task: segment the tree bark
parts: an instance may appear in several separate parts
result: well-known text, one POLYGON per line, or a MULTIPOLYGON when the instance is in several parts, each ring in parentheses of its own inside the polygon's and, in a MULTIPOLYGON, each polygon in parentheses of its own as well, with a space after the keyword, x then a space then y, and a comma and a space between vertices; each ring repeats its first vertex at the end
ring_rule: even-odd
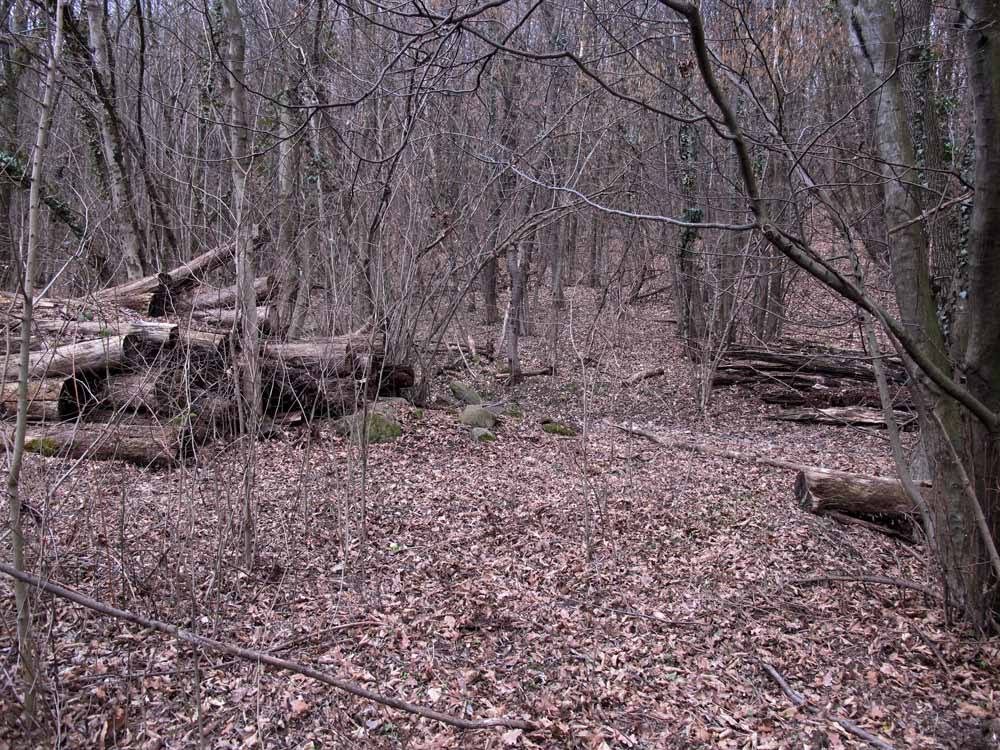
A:
POLYGON ((900 481, 893 478, 858 475, 845 472, 816 468, 808 468, 798 473, 795 480, 794 493, 796 501, 803 509, 816 514, 835 512, 858 515, 914 515, 918 513, 900 481))
MULTIPOLYGON (((103 379, 84 376, 75 376, 70 378, 59 377, 30 380, 28 388, 27 420, 33 422, 56 422, 74 419, 93 407, 104 394, 103 379)), ((6 384, 0 392, 0 413, 7 418, 16 417, 18 400, 19 382, 6 384)))
POLYGON ((115 102, 116 96, 107 43, 104 6, 99 0, 88 0, 86 5, 90 43, 93 54, 93 65, 92 72, 95 89, 103 107, 99 118, 101 145, 108 172, 113 213, 119 218, 119 229, 122 233, 124 265, 129 279, 143 278, 150 266, 139 228, 135 198, 128 170, 124 140, 115 102))
MULTIPOLYGON (((176 465, 182 461, 188 452, 190 441, 186 430, 173 425, 151 425, 84 423, 70 423, 28 428, 25 433, 25 451, 49 457, 102 460, 119 460, 151 468, 164 468, 176 465)), ((13 437, 13 430, 5 426, 0 426, 7 440, 13 437)))
MULTIPOLYGON (((13 429, 7 429, 5 444, 12 445, 6 488, 13 569, 22 574, 26 568, 20 475, 25 451, 29 449, 28 436, 29 389, 31 376, 31 357, 30 352, 35 273, 38 255, 43 167, 56 100, 60 58, 63 46, 63 21, 65 8, 63 0, 57 0, 53 41, 47 67, 44 90, 32 158, 31 174, 32 180, 29 196, 28 231, 24 270, 21 279, 22 315, 20 333, 20 348, 15 377, 18 385, 16 422, 13 429)), ((32 635, 30 604, 25 585, 18 582, 15 586, 15 622, 19 668, 24 695, 23 706, 29 722, 34 722, 39 675, 38 662, 32 635)), ((5 379, 10 376, 11 366, 9 357, 5 379)))

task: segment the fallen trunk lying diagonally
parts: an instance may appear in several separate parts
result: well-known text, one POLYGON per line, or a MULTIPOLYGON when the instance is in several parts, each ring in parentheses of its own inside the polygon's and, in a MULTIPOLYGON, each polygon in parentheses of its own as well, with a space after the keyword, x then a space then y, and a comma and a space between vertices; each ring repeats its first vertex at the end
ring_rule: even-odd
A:
POLYGON ((160 317, 168 310, 172 296, 195 284, 208 273, 221 266, 234 255, 235 243, 227 243, 206 252, 168 272, 149 276, 106 289, 93 296, 96 301, 127 308, 152 317, 160 317))
POLYGON ((329 675, 302 664, 280 658, 264 652, 243 648, 205 637, 174 625, 116 608, 53 583, 48 582, 0 562, 0 572, 36 588, 104 615, 136 624, 148 629, 166 634, 201 648, 230 655, 257 664, 261 664, 277 669, 302 675, 361 698, 465 730, 476 730, 500 727, 528 730, 535 729, 530 721, 501 717, 479 720, 457 717, 399 699, 377 694, 353 683, 329 675))

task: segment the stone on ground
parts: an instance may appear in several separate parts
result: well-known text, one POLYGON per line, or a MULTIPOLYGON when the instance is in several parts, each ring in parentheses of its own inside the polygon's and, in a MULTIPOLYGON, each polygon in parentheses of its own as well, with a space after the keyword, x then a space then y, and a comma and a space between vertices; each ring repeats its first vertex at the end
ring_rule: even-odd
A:
POLYGON ((474 427, 471 432, 474 441, 481 443, 490 443, 496 441, 496 435, 486 428, 474 427))
POLYGON ((464 408, 460 417, 460 422, 468 426, 488 429, 492 429, 496 424, 497 420, 496 416, 486 409, 478 405, 469 405, 464 408))
POLYGON ((450 383, 449 387, 453 396, 463 404, 472 405, 479 405, 483 402, 480 394, 470 385, 461 381, 455 380, 450 383))

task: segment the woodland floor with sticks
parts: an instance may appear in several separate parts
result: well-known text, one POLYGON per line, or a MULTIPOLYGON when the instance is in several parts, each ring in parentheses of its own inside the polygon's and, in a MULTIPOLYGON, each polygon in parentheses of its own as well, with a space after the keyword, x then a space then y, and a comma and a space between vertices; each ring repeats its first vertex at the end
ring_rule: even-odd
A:
MULTIPOLYGON (((697 414, 691 376, 665 304, 643 304, 619 319, 606 313, 587 342, 594 292, 574 287, 561 320, 558 373, 507 386, 487 360, 436 379, 432 404, 405 410, 401 439, 360 451, 321 422, 257 444, 258 562, 249 571, 240 566, 238 528, 243 448, 214 444, 182 468, 157 473, 118 463, 84 461, 62 479, 73 462, 29 456, 24 491, 47 521, 32 528, 31 560, 45 559, 42 576, 109 604, 185 627, 207 637, 293 659, 380 692, 465 718, 526 718, 538 728, 464 732, 344 694, 306 678, 208 652, 44 595, 35 599, 47 690, 43 726, 30 734, 16 719, 13 599, 6 587, 0 606, 0 748, 531 748, 986 748, 982 722, 1000 712, 1000 639, 982 640, 946 623, 937 600, 887 579, 933 584, 920 547, 801 511, 792 500, 792 472, 659 446, 613 428, 616 422, 732 451, 869 474, 893 474, 888 444, 879 429, 769 421, 778 410, 743 388, 718 388, 706 415, 697 414), (492 444, 475 443, 441 396, 452 376, 468 381, 489 400, 509 407, 492 444), (589 416, 589 429, 572 438, 546 434, 539 422, 548 417, 580 428, 589 416), (630 374, 661 366, 666 374, 623 386, 630 374)), ((550 365, 542 305, 537 336, 521 340, 526 370, 550 365)), ((496 331, 469 330, 483 340, 496 331)))

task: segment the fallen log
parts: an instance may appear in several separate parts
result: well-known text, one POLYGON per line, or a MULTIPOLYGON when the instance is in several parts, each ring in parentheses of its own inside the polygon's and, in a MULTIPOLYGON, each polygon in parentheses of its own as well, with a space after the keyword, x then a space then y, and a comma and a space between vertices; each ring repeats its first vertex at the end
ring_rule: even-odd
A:
MULTIPOLYGON (((30 426, 26 432, 25 450, 48 457, 103 460, 120 460, 146 467, 168 467, 180 463, 189 452, 190 438, 186 429, 168 424, 152 424, 148 425, 87 423, 77 423, 46 426, 30 426)), ((14 425, 4 424, 2 428, 4 440, 13 441, 14 425)))
MULTIPOLYGON (((523 370, 518 374, 522 378, 544 376, 552 376, 554 373, 554 368, 550 366, 531 370, 523 370)), ((511 377, 511 373, 509 369, 501 368, 495 374, 495 378, 499 379, 511 377)))
POLYGON ((657 367, 636 373, 622 381, 623 386, 632 386, 644 380, 665 375, 665 369, 661 367, 657 367))
POLYGON ((230 344, 229 338, 226 334, 212 331, 188 328, 179 329, 177 340, 177 347, 182 350, 200 350, 208 352, 215 352, 224 356, 228 354, 230 344))
POLYGON ((162 317, 172 309, 172 298, 185 288, 195 284, 213 270, 226 262, 234 253, 235 243, 227 243, 204 253, 166 273, 160 273, 134 280, 106 289, 93 296, 96 301, 134 310, 150 317, 162 317))
MULTIPOLYGON (((97 404, 103 392, 103 379, 96 377, 72 376, 67 378, 61 377, 47 378, 29 381, 28 392, 27 419, 33 422, 56 422, 75 419, 97 404)), ((5 383, 0 396, 0 412, 4 417, 12 419, 17 415, 18 381, 5 383)))
POLYGON ((356 380, 352 377, 342 377, 335 374, 325 375, 305 368, 266 364, 262 368, 262 404, 264 413, 271 415, 283 412, 298 411, 310 418, 321 415, 328 416, 340 416, 353 413, 360 404, 376 395, 376 387, 356 380))
MULTIPOLYGON (((238 314, 235 308, 208 308, 192 311, 191 318, 205 324, 209 324, 228 329, 232 329, 236 324, 238 314)), ((263 335, 276 335, 280 330, 278 311, 274 306, 265 305, 256 307, 258 326, 263 335)))
POLYGON ((806 511, 821 515, 841 513, 866 517, 882 517, 891 522, 910 518, 916 511, 900 481, 891 477, 867 476, 810 466, 784 460, 720 449, 686 440, 665 438, 642 429, 612 423, 613 427, 628 433, 638 435, 666 448, 688 450, 702 454, 797 471, 794 489, 795 500, 806 511))
MULTIPOLYGON (((774 348, 769 349, 735 348, 727 351, 725 360, 719 367, 731 368, 746 367, 760 372, 775 371, 788 371, 804 374, 816 374, 838 379, 842 378, 870 382, 875 382, 874 369, 871 364, 872 355, 860 350, 826 349, 803 347, 799 349, 774 348)), ((889 383, 903 383, 907 378, 906 373, 899 359, 895 357, 883 357, 883 363, 889 383)))
MULTIPOLYGON (((776 385, 764 388, 760 392, 761 400, 767 403, 789 407, 819 408, 856 406, 881 409, 881 401, 877 388, 873 385, 856 384, 858 385, 841 385, 833 387, 818 387, 798 389, 784 385, 776 385)), ((893 407, 898 410, 912 411, 913 407, 911 395, 907 386, 898 388, 893 397, 893 407)))
POLYGON ((140 412, 152 414, 170 415, 173 410, 172 405, 163 401, 163 387, 158 388, 159 381, 165 376, 162 370, 151 369, 141 373, 113 375, 106 379, 104 391, 100 400, 101 407, 117 412, 140 412))
MULTIPOLYGON (((220 310, 234 307, 236 303, 238 294, 236 285, 220 288, 204 286, 198 286, 186 291, 180 295, 176 295, 173 300, 173 310, 178 314, 194 311, 211 309, 220 310)), ((276 278, 272 276, 265 276, 254 279, 254 291, 258 305, 271 299, 278 290, 279 285, 276 278)))
MULTIPOLYGON (((842 426, 870 426, 882 428, 886 428, 885 413, 881 410, 852 406, 854 407, 833 407, 814 409, 787 410, 777 414, 768 416, 769 420, 798 422, 805 423, 828 424, 842 426)), ((915 417, 907 412, 893 411, 893 417, 899 429, 907 429, 915 426, 915 417)))
MULTIPOLYGON (((110 370, 124 369, 125 365, 125 336, 113 336, 89 340, 29 354, 28 377, 32 379, 61 376, 67 376, 79 373, 104 373, 110 370)), ((14 353, 7 356, 5 363, 5 380, 17 380, 19 374, 19 356, 14 353)))
POLYGON ((370 363, 368 358, 375 354, 370 351, 367 337, 348 335, 319 340, 285 343, 265 342, 261 349, 261 362, 276 366, 282 366, 314 370, 318 375, 347 377, 363 371, 370 363))
POLYGON ((916 514, 917 511, 900 481, 891 477, 866 476, 815 467, 803 467, 796 476, 794 487, 795 500, 803 510, 819 515, 836 512, 853 515, 876 516, 886 515, 897 516, 916 514))
MULTIPOLYGON (((143 328, 124 335, 106 336, 29 353, 29 379, 86 374, 104 374, 128 368, 145 366, 170 344, 174 332, 161 327, 143 328)), ((4 379, 9 382, 19 377, 19 354, 15 352, 8 355, 4 363, 4 379)))
POLYGON ((123 336, 131 334, 137 334, 152 341, 158 341, 162 344, 170 343, 177 337, 178 324, 137 320, 105 320, 85 321, 45 318, 34 322, 35 329, 42 334, 77 340, 84 340, 112 336, 123 336))

